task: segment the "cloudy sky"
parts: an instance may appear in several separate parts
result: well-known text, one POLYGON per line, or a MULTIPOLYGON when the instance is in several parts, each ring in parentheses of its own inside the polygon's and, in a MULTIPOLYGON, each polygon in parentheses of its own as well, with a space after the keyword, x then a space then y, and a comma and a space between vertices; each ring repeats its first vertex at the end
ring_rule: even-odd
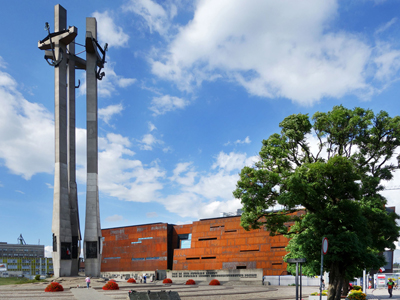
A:
MULTIPOLYGON (((155 1, 149 0, 97 1, 91 0, 60 3, 68 10, 68 25, 78 27, 76 53, 84 50, 85 17, 97 17, 100 44, 109 43, 104 79, 99 82, 99 177, 101 223, 103 228, 159 222, 185 224, 202 218, 217 217, 223 212, 232 212, 242 206, 232 195, 240 169, 256 160, 262 140, 279 130, 278 123, 291 114, 327 111, 339 103, 349 108, 359 107, 388 111, 391 116, 399 115, 400 75, 400 1, 369 0, 355 1, 314 0, 304 1, 175 0, 155 1)), ((17 5, 11 1, 4 2, 0 11, 0 182, 0 225, 2 230, 1 241, 15 244, 21 232, 28 243, 50 245, 53 195, 54 149, 54 69, 47 64, 36 43, 47 35, 43 25, 48 21, 54 31, 54 1, 23 1, 17 5)), ((85 72, 76 71, 81 84, 77 91, 77 163, 78 197, 82 232, 84 228, 86 164, 86 125, 85 72)), ((389 202, 400 210, 398 189, 383 192, 389 202)), ((396 179, 386 186, 399 186, 400 176, 396 173, 396 179)))

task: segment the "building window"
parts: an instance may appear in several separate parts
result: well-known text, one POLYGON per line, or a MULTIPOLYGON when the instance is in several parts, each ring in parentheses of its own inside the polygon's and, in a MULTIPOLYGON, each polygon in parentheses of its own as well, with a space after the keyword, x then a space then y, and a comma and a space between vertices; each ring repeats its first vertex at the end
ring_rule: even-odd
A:
POLYGON ((191 244, 192 234, 180 234, 182 235, 178 235, 178 248, 181 249, 189 249, 191 248, 191 244))
POLYGON ((210 237, 208 238, 200 238, 197 240, 201 241, 216 240, 217 240, 217 237, 210 237))

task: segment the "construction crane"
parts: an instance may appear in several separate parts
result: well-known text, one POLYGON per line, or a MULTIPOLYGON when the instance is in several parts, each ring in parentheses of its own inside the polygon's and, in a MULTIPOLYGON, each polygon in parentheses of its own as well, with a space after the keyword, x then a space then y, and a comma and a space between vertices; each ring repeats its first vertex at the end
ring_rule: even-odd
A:
POLYGON ((25 245, 26 245, 26 243, 23 237, 22 238, 22 234, 19 234, 21 235, 17 238, 18 244, 25 245))

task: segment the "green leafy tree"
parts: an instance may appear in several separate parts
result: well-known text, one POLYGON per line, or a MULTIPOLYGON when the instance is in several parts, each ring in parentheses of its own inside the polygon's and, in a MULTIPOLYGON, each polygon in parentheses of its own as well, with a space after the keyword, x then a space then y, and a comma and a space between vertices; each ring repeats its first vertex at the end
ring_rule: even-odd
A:
MULTIPOLYGON (((394 160, 396 148, 400 145, 400 116, 392 118, 384 111, 375 115, 371 110, 356 108, 352 110, 336 105, 329 113, 315 113, 310 122, 309 115, 300 114, 288 116, 280 124, 282 134, 274 134, 262 142, 259 161, 252 167, 243 167, 234 196, 240 199, 243 205, 241 224, 246 230, 264 227, 273 235, 282 234, 290 238, 285 259, 303 257, 308 259, 303 272, 308 275, 318 275, 320 271, 320 259, 322 238, 327 237, 329 241, 329 252, 324 258, 324 270, 330 272, 329 293, 329 300, 340 299, 343 283, 362 274, 362 269, 377 269, 385 263, 380 253, 387 248, 393 249, 400 231, 396 224, 397 214, 386 210, 386 199, 379 193, 383 188, 380 181, 392 179, 394 171, 399 168, 400 156, 398 154, 396 163, 390 163, 394 160), (281 205, 286 209, 280 210, 272 210, 277 205, 281 205), (309 144, 310 138, 314 138, 317 142, 309 144)), ((293 272, 293 266, 288 265, 288 271, 293 272)))

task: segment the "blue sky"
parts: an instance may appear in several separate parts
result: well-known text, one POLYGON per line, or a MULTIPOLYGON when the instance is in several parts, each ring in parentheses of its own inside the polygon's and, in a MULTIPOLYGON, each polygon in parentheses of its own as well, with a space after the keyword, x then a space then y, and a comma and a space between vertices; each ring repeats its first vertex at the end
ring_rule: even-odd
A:
MULTIPOLYGON (((294 1, 176 0, 154 1, 148 0, 98 1, 69 1, 61 3, 68 11, 68 25, 78 27, 77 43, 84 44, 85 17, 97 17, 100 44, 109 43, 104 79, 99 82, 99 176, 101 228, 160 222, 183 224, 203 218, 217 217, 223 212, 233 212, 242 205, 232 195, 241 168, 255 161, 263 140, 279 130, 278 124, 287 115, 329 110, 340 103, 349 108, 359 107, 388 111, 391 116, 399 115, 400 73, 400 1, 342 1, 324 0, 294 1)), ((44 53, 37 48, 37 42, 48 34, 43 28, 46 21, 54 30, 54 6, 58 2, 38 0, 15 3, 11 1, 3 2, 0 12, 0 207, 1 242, 15 243, 21 232, 27 243, 50 245, 53 195, 54 148, 54 70, 43 59, 44 53)), ((85 72, 76 71, 82 85, 77 91, 77 172, 81 229, 84 230, 86 174, 85 143, 86 129, 85 72)), ((398 189, 383 192, 390 204, 399 207, 398 189)), ((386 186, 399 186, 400 175, 396 174, 395 179, 386 186)), ((76 45, 76 52, 84 51, 83 47, 76 45)))

